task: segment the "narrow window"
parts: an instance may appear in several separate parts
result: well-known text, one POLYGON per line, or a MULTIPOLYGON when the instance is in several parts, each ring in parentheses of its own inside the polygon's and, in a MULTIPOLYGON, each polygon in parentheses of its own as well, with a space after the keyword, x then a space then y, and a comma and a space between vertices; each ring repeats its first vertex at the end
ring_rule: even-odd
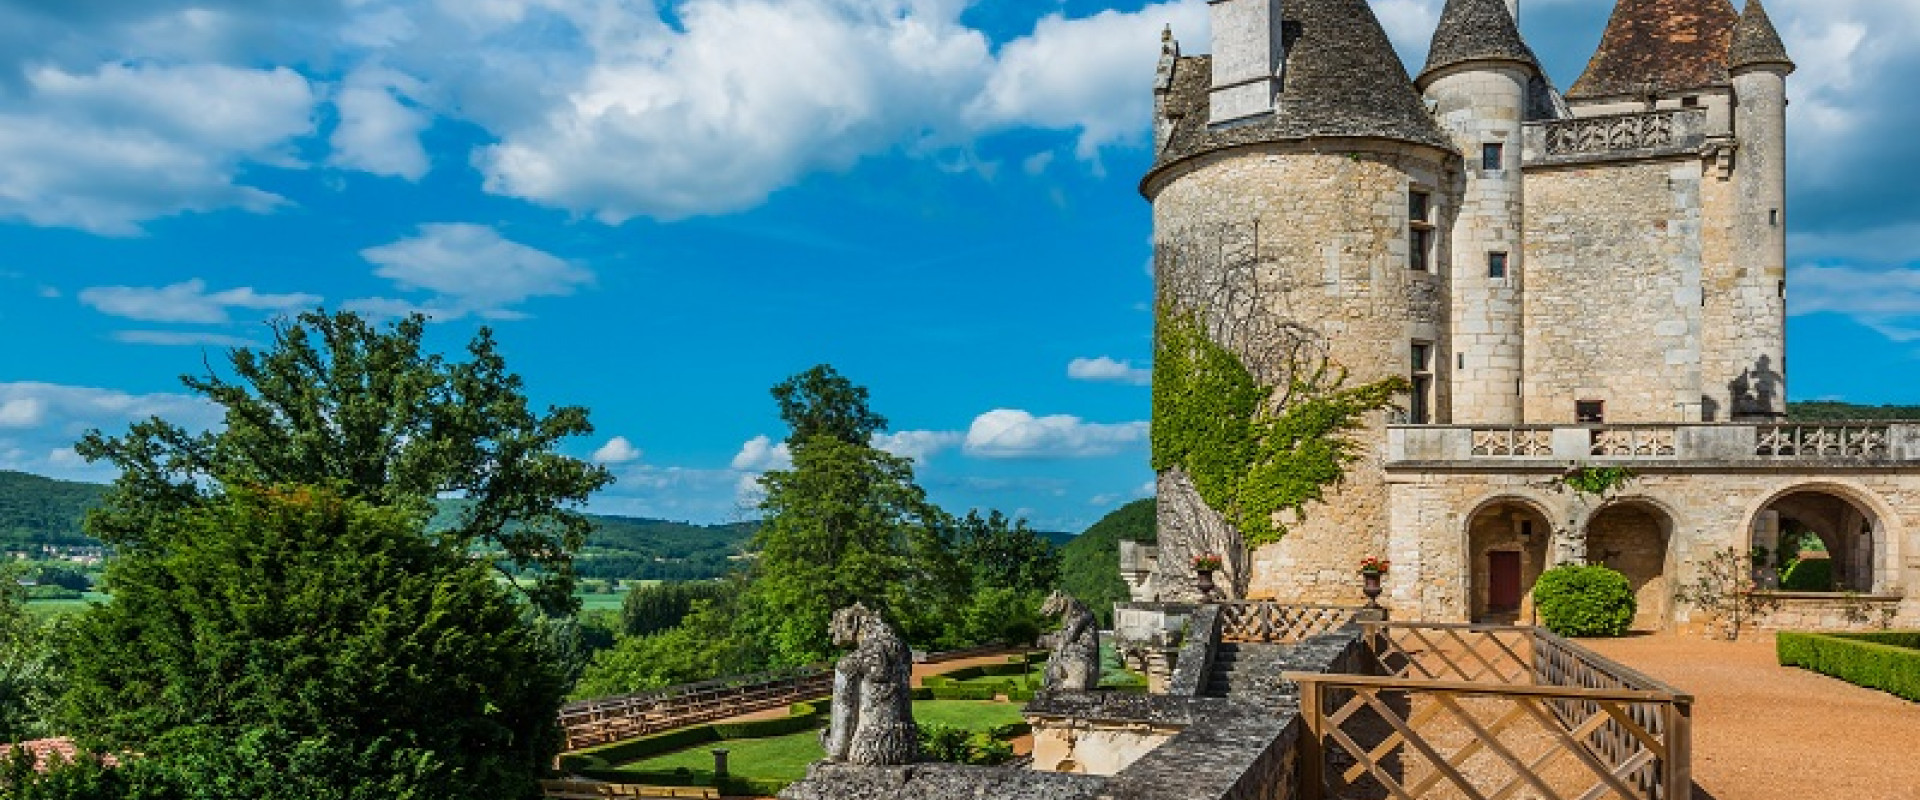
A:
POLYGON ((1482 150, 1482 170, 1487 171, 1499 171, 1503 169, 1504 145, 1499 143, 1485 143, 1482 150))
POLYGON ((1409 194, 1409 267, 1412 271, 1429 272, 1434 229, 1431 219, 1431 197, 1427 192, 1414 191, 1409 194))
POLYGON ((1682 106, 1685 108, 1694 108, 1699 106, 1699 97, 1695 96, 1687 96, 1682 99, 1682 106))
POLYGON ((1508 275, 1508 254, 1504 252, 1493 252, 1488 254, 1488 278, 1493 279, 1505 279, 1508 275))
POLYGON ((1412 395, 1409 411, 1410 423, 1418 425, 1431 424, 1431 393, 1434 384, 1432 370, 1432 347, 1430 343, 1414 342, 1411 347, 1412 385, 1412 395))
POLYGON ((1589 400, 1576 401, 1576 421, 1581 424, 1604 424, 1605 418, 1605 401, 1589 400))

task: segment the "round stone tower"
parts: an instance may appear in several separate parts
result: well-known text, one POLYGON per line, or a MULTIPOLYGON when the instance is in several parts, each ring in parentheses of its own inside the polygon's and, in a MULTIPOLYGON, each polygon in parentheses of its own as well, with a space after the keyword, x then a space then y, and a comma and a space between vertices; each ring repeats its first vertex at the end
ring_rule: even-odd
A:
POLYGON ((1452 423, 1520 425, 1523 421, 1523 286, 1524 282, 1522 136, 1534 87, 1542 84, 1542 71, 1520 34, 1508 0, 1448 0, 1433 38, 1428 62, 1416 82, 1463 156, 1461 203, 1451 229, 1452 270, 1449 277, 1454 368, 1451 390, 1452 423))
POLYGON ((1786 78, 1796 69, 1760 0, 1750 0, 1734 30, 1728 61, 1735 95, 1734 132, 1738 142, 1734 175, 1736 194, 1734 233, 1735 302, 1742 329, 1733 333, 1735 354, 1749 370, 1731 391, 1732 419, 1771 419, 1785 416, 1786 169, 1786 78))
MULTIPOLYGON (((1448 418, 1447 239, 1457 207, 1459 156, 1452 138, 1436 125, 1365 0, 1214 0, 1212 57, 1182 58, 1169 42, 1158 85, 1157 159, 1140 188, 1153 205, 1157 292, 1161 301, 1199 316, 1213 341, 1235 352, 1262 383, 1284 387, 1295 369, 1323 358, 1349 371, 1351 383, 1401 376, 1416 386, 1404 403, 1409 420, 1442 422, 1448 418)), ((1359 601, 1358 564, 1366 556, 1386 556, 1388 499, 1381 464, 1385 414, 1355 436, 1366 450, 1341 487, 1291 527, 1284 541, 1258 550, 1251 564, 1227 564, 1229 583, 1251 597, 1313 602, 1359 601)), ((1201 502, 1190 481, 1177 471, 1161 475, 1159 503, 1162 586, 1192 586, 1186 571, 1191 555, 1214 550, 1221 519, 1201 502)))

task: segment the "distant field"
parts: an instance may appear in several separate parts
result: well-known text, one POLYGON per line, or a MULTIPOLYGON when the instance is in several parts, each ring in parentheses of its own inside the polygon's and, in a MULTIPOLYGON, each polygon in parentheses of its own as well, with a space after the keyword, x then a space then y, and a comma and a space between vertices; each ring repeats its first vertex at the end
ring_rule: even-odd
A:
POLYGON ((106 593, 86 592, 80 600, 31 600, 26 603, 27 610, 36 616, 47 617, 75 613, 83 610, 92 603, 105 603, 109 597, 106 593))

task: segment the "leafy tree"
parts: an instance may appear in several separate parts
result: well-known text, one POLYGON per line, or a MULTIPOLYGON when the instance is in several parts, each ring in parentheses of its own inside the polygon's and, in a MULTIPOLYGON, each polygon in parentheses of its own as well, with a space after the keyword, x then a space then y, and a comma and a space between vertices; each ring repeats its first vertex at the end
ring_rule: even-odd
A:
POLYGON ((696 602, 719 600, 734 591, 735 587, 723 582, 702 581, 698 582, 664 582, 631 589, 623 601, 621 616, 623 632, 629 636, 642 636, 656 633, 677 626, 690 612, 696 602))
POLYGON ((958 559, 972 570, 975 590, 990 587, 1044 593, 1056 587, 1060 579, 1061 555, 1052 543, 1028 527, 1025 520, 1011 522, 999 511, 992 511, 984 517, 975 509, 957 523, 956 542, 958 559))
POLYGON ((75 449, 90 461, 109 461, 123 473, 86 524, 92 535, 124 549, 167 545, 154 539, 165 515, 204 504, 227 483, 337 485, 351 498, 424 512, 434 498, 452 494, 467 498, 449 533, 462 545, 495 551, 504 565, 535 571, 540 577, 531 597, 545 609, 569 608, 572 582, 571 561, 592 525, 571 507, 612 480, 606 469, 553 452, 562 439, 592 433, 584 407, 550 407, 543 416, 531 410, 519 376, 508 371, 485 327, 467 345, 469 360, 456 363, 423 351, 424 317, 415 315, 380 330, 353 314, 315 311, 273 325, 274 344, 263 352, 237 348, 227 357, 236 381, 213 374, 182 377, 185 385, 224 409, 224 430, 196 435, 159 417, 136 423, 120 438, 90 430, 75 449))
POLYGON ((612 648, 597 653, 572 692, 574 699, 595 699, 758 671, 766 664, 768 655, 748 631, 743 631, 734 606, 725 600, 695 600, 689 613, 678 625, 649 635, 621 637, 612 648))
POLYGON ((0 565, 0 742, 20 741, 44 734, 42 713, 47 707, 56 685, 50 626, 38 622, 25 608, 26 593, 18 582, 21 571, 15 564, 0 565))
POLYGON ((886 430, 888 421, 868 407, 869 391, 856 385, 828 365, 821 364, 792 377, 771 389, 781 416, 790 428, 789 442, 797 444, 824 436, 852 445, 867 445, 874 434, 886 430))
POLYGON ((554 716, 564 691, 561 670, 511 595, 456 537, 425 536, 424 515, 355 499, 349 487, 252 487, 230 484, 223 495, 150 520, 157 527, 108 567, 114 599, 81 615, 65 648, 71 674, 61 716, 66 729, 106 748, 162 760, 185 775, 197 798, 410 798, 531 797, 558 744, 554 716))

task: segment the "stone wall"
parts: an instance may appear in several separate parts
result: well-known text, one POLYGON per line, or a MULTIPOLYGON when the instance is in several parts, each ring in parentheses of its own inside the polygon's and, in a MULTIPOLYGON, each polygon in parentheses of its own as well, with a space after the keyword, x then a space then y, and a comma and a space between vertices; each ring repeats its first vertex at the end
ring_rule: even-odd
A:
POLYGON ((1697 408, 1701 399, 1702 166, 1696 156, 1676 159, 1529 169, 1526 190, 1526 264, 1525 417, 1534 424, 1575 422, 1577 401, 1603 401, 1608 423, 1680 421, 1685 408, 1697 408))
MULTIPOLYGON (((1201 311, 1214 339, 1241 355, 1258 378, 1273 385, 1285 381, 1294 358, 1323 351, 1360 382, 1410 375, 1413 343, 1431 345, 1434 413, 1439 420, 1447 416, 1451 344, 1446 336, 1448 248, 1445 235, 1456 204, 1437 150, 1362 140, 1327 140, 1304 144, 1269 144, 1201 156, 1158 175, 1145 189, 1154 202, 1157 289, 1161 297, 1201 311), (1436 228, 1432 271, 1409 270, 1409 190, 1430 191, 1436 228)), ((1384 548, 1387 517, 1381 472, 1382 420, 1357 435, 1367 447, 1345 483, 1279 543, 1254 554, 1248 597, 1286 601, 1357 602, 1363 598, 1354 571, 1359 560, 1384 548)), ((1189 555, 1178 520, 1194 516, 1166 508, 1168 494, 1162 493, 1160 568, 1168 573, 1168 586, 1192 585, 1179 574, 1189 555)))
MULTIPOLYGON (((1552 535, 1579 545, 1574 551, 1596 560, 1611 559, 1640 577, 1643 605, 1669 604, 1665 619, 1642 621, 1667 625, 1688 622, 1693 610, 1670 603, 1672 588, 1694 580, 1702 563, 1722 548, 1750 549, 1755 523, 1778 501, 1798 492, 1813 491, 1836 496, 1861 509, 1874 520, 1872 564, 1873 594, 1902 597, 1897 625, 1920 626, 1920 478, 1920 467, 1816 466, 1732 467, 1707 463, 1633 465, 1640 477, 1604 504, 1574 493, 1558 484, 1561 465, 1550 463, 1466 466, 1412 465, 1389 470, 1394 526, 1390 552, 1394 562, 1383 599, 1397 618, 1433 621, 1469 621, 1475 587, 1469 534, 1478 516, 1514 504, 1538 511, 1553 524, 1552 535), (1664 547, 1655 544, 1655 529, 1668 531, 1664 547), (1665 588, 1646 589, 1657 580, 1666 582, 1665 588)), ((1550 562, 1562 558, 1549 550, 1550 562)))

